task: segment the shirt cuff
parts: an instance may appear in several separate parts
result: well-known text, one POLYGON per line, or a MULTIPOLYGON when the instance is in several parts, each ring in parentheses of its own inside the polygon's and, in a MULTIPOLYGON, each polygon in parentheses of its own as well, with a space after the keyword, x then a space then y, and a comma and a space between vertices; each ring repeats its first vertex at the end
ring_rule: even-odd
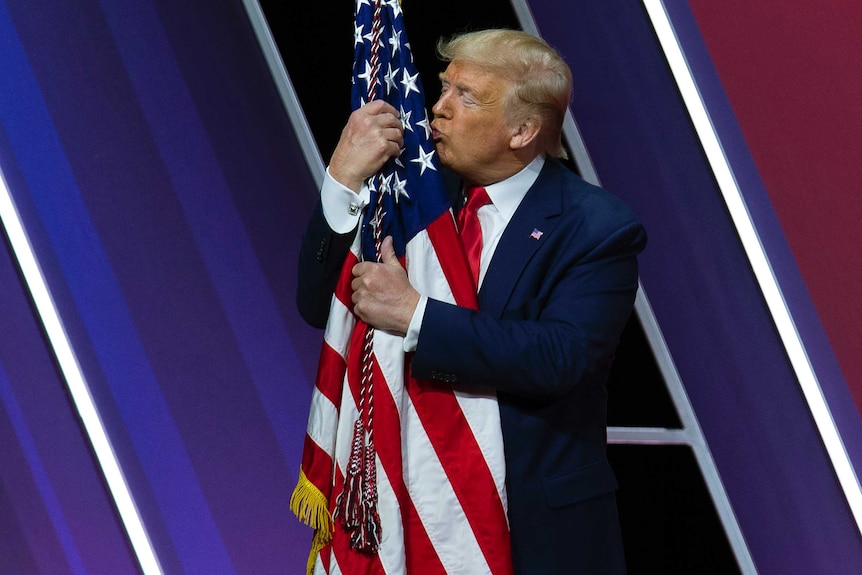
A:
POLYGON ((422 322, 428 299, 427 296, 421 296, 415 309, 406 334, 403 340, 403 352, 412 352, 416 349, 422 322))
POLYGON ((364 183, 358 194, 335 180, 330 174, 327 167, 321 191, 321 198, 324 216, 329 227, 338 234, 344 234, 356 229, 364 208, 369 203, 370 193, 367 187, 364 183))

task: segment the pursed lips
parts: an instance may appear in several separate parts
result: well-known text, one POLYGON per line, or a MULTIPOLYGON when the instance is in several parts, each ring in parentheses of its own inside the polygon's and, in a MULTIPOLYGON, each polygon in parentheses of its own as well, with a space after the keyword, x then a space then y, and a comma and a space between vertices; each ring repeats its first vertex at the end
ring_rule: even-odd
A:
POLYGON ((432 141, 436 142, 441 138, 442 134, 438 128, 434 125, 434 122, 432 122, 430 128, 431 126, 431 137, 432 141))

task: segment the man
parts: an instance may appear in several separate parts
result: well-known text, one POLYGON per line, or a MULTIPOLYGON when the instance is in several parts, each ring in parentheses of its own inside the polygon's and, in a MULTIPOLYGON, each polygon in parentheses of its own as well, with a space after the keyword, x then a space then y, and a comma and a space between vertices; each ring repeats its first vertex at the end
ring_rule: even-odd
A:
MULTIPOLYGON (((514 569, 519 574, 621 573, 625 570, 614 495, 616 481, 606 458, 606 382, 617 341, 631 311, 637 287, 637 255, 646 243, 645 233, 630 211, 615 197, 583 181, 554 159, 562 155, 561 129, 571 90, 571 72, 557 54, 542 41, 522 32, 490 30, 463 35, 437 46, 442 59, 450 64, 441 76, 443 91, 433 109, 432 135, 441 164, 461 179, 453 194, 453 209, 462 209, 464 190, 483 186, 491 202, 478 208, 482 250, 478 261, 479 311, 427 298, 413 290, 387 239, 383 247, 383 263, 362 262, 355 266, 352 299, 356 315, 379 330, 405 335, 405 351, 413 351, 412 376, 469 387, 484 386, 497 390, 505 452, 508 511, 514 569)), ((330 297, 359 220, 355 207, 367 203, 363 182, 400 150, 403 136, 397 110, 375 100, 352 113, 331 160, 320 206, 303 238, 298 305, 307 322, 325 326, 330 297)))

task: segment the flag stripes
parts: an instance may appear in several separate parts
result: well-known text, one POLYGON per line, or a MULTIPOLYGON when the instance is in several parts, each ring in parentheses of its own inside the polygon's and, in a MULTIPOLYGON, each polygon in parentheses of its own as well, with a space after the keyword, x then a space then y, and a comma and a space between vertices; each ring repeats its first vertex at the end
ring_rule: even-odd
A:
POLYGON ((331 305, 310 413, 300 480, 290 504, 301 518, 314 517, 317 523, 308 572, 323 575, 471 575, 512 573, 506 512, 505 467, 498 405, 494 394, 485 390, 453 389, 451 385, 412 379, 403 338, 374 329, 370 367, 373 383, 373 435, 376 452, 377 504, 382 537, 376 552, 364 553, 352 548, 349 534, 330 517, 343 490, 356 418, 360 417, 361 383, 366 326, 352 314, 352 269, 360 260, 375 260, 374 241, 390 234, 413 287, 425 296, 476 310, 475 287, 438 170, 420 85, 406 38, 399 0, 356 0, 354 84, 351 97, 355 108, 364 104, 368 85, 375 86, 374 98, 384 98, 399 111, 404 129, 404 148, 400 157, 390 160, 369 184, 371 200, 339 277, 331 305), (370 70, 379 67, 380 79, 370 70))
MULTIPOLYGON (((375 409, 375 431, 377 439, 379 506, 383 531, 379 554, 371 557, 350 550, 348 537, 339 537, 336 525, 333 543, 323 549, 315 572, 360 574, 441 573, 490 573, 503 575, 511 573, 506 519, 503 453, 499 430, 499 412, 493 394, 454 392, 451 387, 410 378, 401 338, 376 330, 374 347, 375 409)), ((309 480, 317 484, 334 468, 325 446, 335 455, 335 478, 325 478, 332 487, 329 499, 330 512, 334 507, 334 496, 343 488, 343 471, 349 458, 352 423, 358 415, 361 355, 352 351, 361 349, 364 330, 333 326, 330 320, 322 352, 318 380, 313 397, 303 469, 309 469, 309 480), (331 421, 337 417, 337 428, 333 433, 315 419, 331 421)), ((439 300, 454 302, 454 296, 437 257, 438 248, 426 233, 420 233, 407 244, 405 262, 424 261, 421 271, 411 275, 411 282, 429 285, 439 300)), ((355 251, 347 258, 331 308, 332 317, 350 318, 348 323, 362 325, 350 314, 350 291, 343 288, 352 268, 359 259, 355 251)))

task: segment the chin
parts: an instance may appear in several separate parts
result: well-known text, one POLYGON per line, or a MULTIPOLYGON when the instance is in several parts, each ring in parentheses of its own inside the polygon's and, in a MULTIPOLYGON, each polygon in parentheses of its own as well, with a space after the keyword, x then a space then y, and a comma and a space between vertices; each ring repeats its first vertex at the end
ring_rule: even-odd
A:
POLYGON ((439 146, 437 149, 437 156, 439 161, 442 166, 448 169, 451 169, 451 163, 448 156, 445 152, 441 153, 439 146))

